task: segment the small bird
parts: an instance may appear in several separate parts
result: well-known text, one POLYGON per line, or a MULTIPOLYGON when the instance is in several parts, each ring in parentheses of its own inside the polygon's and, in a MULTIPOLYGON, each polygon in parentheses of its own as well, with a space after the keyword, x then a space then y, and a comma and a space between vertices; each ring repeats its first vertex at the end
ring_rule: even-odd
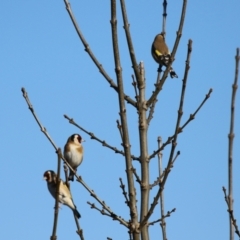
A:
MULTIPOLYGON (((69 189, 65 183, 60 179, 59 194, 59 202, 67 206, 72 209, 73 212, 76 217, 79 218, 81 217, 80 213, 77 210, 76 206, 75 206, 72 198, 71 193, 69 189)), ((51 194, 54 198, 56 198, 57 184, 57 176, 55 172, 51 170, 47 170, 44 174, 43 176, 47 183, 48 189, 51 194)))
MULTIPOLYGON (((163 33, 157 34, 152 44, 151 52, 152 56, 157 63, 166 67, 168 66, 171 56, 170 52, 165 42, 165 39, 163 33)), ((175 72, 171 66, 170 71, 170 76, 171 78, 175 77, 178 78, 177 74, 175 72)))
MULTIPOLYGON (((83 141, 82 137, 78 134, 73 134, 68 138, 67 142, 64 147, 64 157, 66 160, 75 171, 77 171, 77 167, 82 163, 83 159, 83 152, 84 152, 82 144, 81 144, 83 141)), ((74 181, 74 172, 70 170, 68 180, 74 181)))

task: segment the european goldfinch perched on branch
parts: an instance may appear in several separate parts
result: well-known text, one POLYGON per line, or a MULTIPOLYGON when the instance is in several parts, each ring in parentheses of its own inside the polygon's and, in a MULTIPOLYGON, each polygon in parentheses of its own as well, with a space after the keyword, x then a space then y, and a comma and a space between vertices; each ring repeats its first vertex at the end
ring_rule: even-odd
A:
MULTIPOLYGON (((79 218, 81 217, 80 213, 77 210, 76 206, 75 206, 72 198, 71 193, 69 189, 65 183, 60 179, 59 194, 59 202, 67 206, 72 209, 73 212, 76 217, 79 218)), ((57 184, 57 176, 55 172, 51 170, 49 170, 45 172, 43 176, 47 183, 48 189, 51 194, 54 198, 56 198, 57 184)))
MULTIPOLYGON (((165 42, 165 39, 163 34, 161 33, 157 35, 156 36, 152 44, 151 52, 153 57, 156 62, 163 66, 167 67, 169 63, 171 55, 169 50, 165 42)), ((175 72, 171 66, 170 70, 170 74, 171 78, 176 77, 176 78, 178 77, 176 73, 175 72)))
MULTIPOLYGON (((83 147, 81 144, 83 141, 82 137, 78 134, 73 134, 68 138, 67 142, 64 147, 64 157, 66 160, 75 171, 77 171, 77 167, 82 163, 83 157, 83 147)), ((68 180, 74 181, 74 172, 70 170, 68 180)))

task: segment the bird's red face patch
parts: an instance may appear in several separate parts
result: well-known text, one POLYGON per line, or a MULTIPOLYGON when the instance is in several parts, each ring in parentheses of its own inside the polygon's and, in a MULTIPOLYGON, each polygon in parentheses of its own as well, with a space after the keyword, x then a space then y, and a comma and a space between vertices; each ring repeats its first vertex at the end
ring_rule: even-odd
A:
POLYGON ((51 175, 49 171, 46 171, 43 176, 46 181, 49 181, 51 179, 51 175))
POLYGON ((80 135, 78 135, 80 134, 76 135, 77 139, 79 142, 80 144, 82 140, 82 139, 80 135))

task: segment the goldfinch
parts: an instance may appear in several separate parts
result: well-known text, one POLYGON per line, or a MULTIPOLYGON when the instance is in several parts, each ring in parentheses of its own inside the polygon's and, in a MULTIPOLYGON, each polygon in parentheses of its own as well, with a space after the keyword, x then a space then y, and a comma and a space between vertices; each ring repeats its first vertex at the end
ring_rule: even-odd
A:
MULTIPOLYGON (((68 138, 67 142, 64 147, 64 157, 66 160, 75 171, 77 171, 77 167, 82 163, 83 159, 83 146, 80 144, 83 142, 82 137, 78 134, 73 134, 68 138)), ((74 172, 70 170, 68 180, 74 181, 74 172)))
MULTIPOLYGON (((156 62, 163 66, 167 67, 169 63, 171 55, 169 50, 165 42, 165 39, 163 34, 161 33, 157 35, 156 36, 152 44, 151 52, 152 56, 156 62)), ((171 66, 170 71, 170 76, 171 78, 175 77, 178 78, 177 74, 175 72, 171 66)))
MULTIPOLYGON (((72 198, 71 193, 69 189, 65 183, 60 179, 59 194, 59 202, 67 206, 72 209, 73 212, 76 217, 79 218, 81 217, 80 213, 77 210, 76 206, 75 206, 72 198)), ((48 189, 51 194, 54 198, 56 198, 57 184, 57 176, 55 172, 51 170, 49 170, 45 172, 43 176, 47 183, 48 189)))

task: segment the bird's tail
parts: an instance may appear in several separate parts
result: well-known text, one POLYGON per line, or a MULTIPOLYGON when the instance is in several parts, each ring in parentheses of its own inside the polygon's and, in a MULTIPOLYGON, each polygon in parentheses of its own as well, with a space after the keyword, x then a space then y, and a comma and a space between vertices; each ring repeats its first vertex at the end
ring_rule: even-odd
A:
POLYGON ((70 170, 69 176, 68 179, 70 181, 74 181, 74 172, 70 170))
POLYGON ((81 216, 77 209, 74 209, 73 212, 74 214, 78 219, 82 217, 81 216))
POLYGON ((175 71, 171 68, 169 74, 170 72, 170 77, 172 78, 176 77, 174 78, 178 78, 178 76, 175 71))

